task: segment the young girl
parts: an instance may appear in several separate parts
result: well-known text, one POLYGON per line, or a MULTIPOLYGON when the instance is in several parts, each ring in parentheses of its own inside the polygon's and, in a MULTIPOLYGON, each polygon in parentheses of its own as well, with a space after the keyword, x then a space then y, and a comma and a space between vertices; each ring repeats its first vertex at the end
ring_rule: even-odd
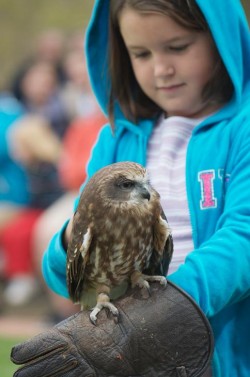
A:
MULTIPOLYGON (((162 204, 172 229, 175 250, 168 278, 192 296, 210 320, 215 335, 215 349, 211 374, 215 377, 248 377, 250 369, 250 211, 249 190, 250 168, 250 121, 249 117, 250 71, 250 39, 248 26, 240 2, 236 0, 174 0, 96 0, 88 31, 86 50, 92 86, 103 110, 108 113, 111 125, 103 127, 88 167, 88 178, 105 165, 120 161, 129 160, 141 163, 148 168, 152 183, 161 194, 162 204)), ((44 256, 43 272, 48 285, 59 294, 68 297, 65 275, 66 267, 66 254, 65 250, 71 229, 71 220, 52 240, 44 256)))

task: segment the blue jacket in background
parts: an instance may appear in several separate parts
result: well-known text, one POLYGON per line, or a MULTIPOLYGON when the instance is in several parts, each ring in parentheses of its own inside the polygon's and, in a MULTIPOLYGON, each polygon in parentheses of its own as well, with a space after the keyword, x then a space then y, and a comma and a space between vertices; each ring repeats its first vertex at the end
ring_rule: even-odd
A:
POLYGON ((3 202, 16 205, 26 205, 29 201, 29 195, 27 189, 27 179, 24 168, 12 159, 9 153, 8 142, 8 132, 13 123, 23 115, 23 110, 19 103, 13 98, 9 96, 2 95, 0 98, 0 203, 3 202))
MULTIPOLYGON (((195 128, 188 146, 186 165, 187 196, 191 219, 193 240, 195 248, 188 256, 184 264, 168 278, 187 292, 194 298, 211 322, 215 338, 215 351, 213 359, 213 377, 249 377, 250 372, 250 188, 250 35, 247 22, 239 0, 196 0, 206 18, 220 54, 234 86, 233 99, 217 112, 209 117, 195 128)), ((88 177, 92 176, 100 167, 119 161, 130 160, 146 165, 147 146, 154 124, 153 120, 145 120, 136 125, 128 121, 117 106, 115 120, 116 131, 114 136, 109 126, 105 126, 101 131, 88 166, 88 177)), ((103 111, 107 113, 109 79, 107 63, 109 0, 96 0, 88 29, 86 43, 86 54, 92 87, 103 111)), ((68 297, 66 281, 66 254, 61 241, 61 230, 52 240, 45 254, 43 262, 43 272, 48 285, 59 294, 68 297)))

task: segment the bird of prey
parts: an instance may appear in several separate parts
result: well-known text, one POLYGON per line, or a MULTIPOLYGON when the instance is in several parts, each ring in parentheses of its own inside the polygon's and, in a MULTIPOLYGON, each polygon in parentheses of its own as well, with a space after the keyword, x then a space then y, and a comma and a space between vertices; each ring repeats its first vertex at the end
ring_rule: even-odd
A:
POLYGON ((149 282, 157 281, 164 286, 167 284, 166 277, 173 250, 172 236, 165 216, 161 207, 159 194, 150 184, 147 170, 139 164, 131 162, 119 162, 107 166, 99 170, 87 183, 81 194, 77 210, 74 215, 72 231, 67 252, 67 281, 69 293, 73 302, 82 304, 82 308, 92 308, 90 319, 92 323, 96 324, 98 313, 104 308, 108 308, 114 316, 118 317, 119 312, 111 301, 119 297, 126 292, 129 284, 133 287, 138 286, 144 290, 149 290, 149 282))

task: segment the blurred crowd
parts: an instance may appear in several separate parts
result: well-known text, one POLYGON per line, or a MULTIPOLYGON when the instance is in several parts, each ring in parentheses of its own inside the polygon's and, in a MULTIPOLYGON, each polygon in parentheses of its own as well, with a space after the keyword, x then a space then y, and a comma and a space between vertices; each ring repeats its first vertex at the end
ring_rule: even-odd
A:
POLYGON ((76 195, 86 175, 86 166, 94 143, 101 127, 105 122, 105 118, 100 111, 89 85, 84 57, 84 33, 80 32, 69 36, 57 30, 48 30, 40 35, 30 56, 18 67, 10 83, 8 92, 0 93, 0 278, 4 288, 1 304, 15 307, 28 304, 42 290, 50 301, 52 321, 57 322, 79 310, 70 301, 57 296, 46 288, 41 273, 41 261, 43 253, 51 237, 62 226, 65 219, 71 216, 76 195))

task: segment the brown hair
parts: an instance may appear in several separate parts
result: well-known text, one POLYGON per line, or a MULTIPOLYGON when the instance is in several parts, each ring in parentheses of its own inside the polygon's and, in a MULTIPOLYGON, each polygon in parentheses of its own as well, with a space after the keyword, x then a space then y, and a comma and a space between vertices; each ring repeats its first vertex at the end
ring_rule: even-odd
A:
MULTIPOLYGON (((114 122, 114 104, 117 100, 125 116, 130 120, 137 123, 140 118, 153 118, 158 116, 163 111, 154 102, 145 95, 138 84, 134 75, 130 59, 119 28, 119 17, 121 12, 125 7, 129 7, 141 12, 151 13, 151 12, 164 14, 170 17, 180 25, 188 29, 209 33, 213 41, 208 25, 200 9, 194 0, 110 0, 109 37, 110 44, 109 49, 109 66, 111 81, 111 86, 109 102, 109 117, 113 128, 114 122)), ((202 92, 204 101, 211 101, 221 103, 228 101, 232 95, 233 91, 233 85, 218 52, 217 53, 218 59, 211 79, 202 92)), ((214 41, 213 42, 215 50, 217 51, 214 41)))

